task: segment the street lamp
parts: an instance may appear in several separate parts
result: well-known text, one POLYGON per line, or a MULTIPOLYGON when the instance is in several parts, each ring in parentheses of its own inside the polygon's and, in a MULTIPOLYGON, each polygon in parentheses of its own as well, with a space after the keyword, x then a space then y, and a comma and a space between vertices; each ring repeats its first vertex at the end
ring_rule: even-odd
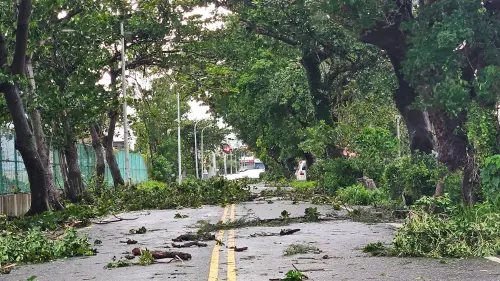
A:
POLYGON ((204 130, 209 127, 211 126, 209 125, 203 128, 201 132, 201 159, 202 163, 201 164, 201 176, 203 180, 204 168, 204 130))
POLYGON ((195 164, 196 174, 196 178, 199 179, 198 162, 198 158, 197 141, 197 125, 200 120, 196 120, 195 123, 194 128, 194 132, 195 150, 194 152, 195 156, 195 164))
POLYGON ((182 183, 182 174, 181 155, 181 123, 180 104, 180 90, 186 85, 183 85, 177 92, 177 102, 178 128, 178 182, 180 186, 182 183))

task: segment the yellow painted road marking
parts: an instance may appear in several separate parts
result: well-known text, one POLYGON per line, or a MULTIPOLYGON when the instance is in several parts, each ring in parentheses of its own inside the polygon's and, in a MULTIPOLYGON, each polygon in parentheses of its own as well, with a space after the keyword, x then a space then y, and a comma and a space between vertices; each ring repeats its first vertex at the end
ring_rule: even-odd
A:
MULTIPOLYGON (((235 243, 235 231, 236 230, 232 229, 229 231, 228 242, 228 250, 227 263, 228 267, 227 272, 227 281, 236 281, 236 275, 235 254, 235 249, 234 251, 235 243)), ((235 218, 235 206, 234 203, 231 207, 230 220, 232 222, 234 222, 235 218)))
MULTIPOLYGON (((219 257, 221 245, 217 243, 214 247, 212 253, 210 267, 208 281, 217 281, 218 279, 219 261, 219 257)), ((228 212, 228 208, 227 205, 224 209, 224 212, 221 221, 225 223, 228 212)), ((219 230, 217 239, 221 242, 224 236, 224 230, 219 230)))

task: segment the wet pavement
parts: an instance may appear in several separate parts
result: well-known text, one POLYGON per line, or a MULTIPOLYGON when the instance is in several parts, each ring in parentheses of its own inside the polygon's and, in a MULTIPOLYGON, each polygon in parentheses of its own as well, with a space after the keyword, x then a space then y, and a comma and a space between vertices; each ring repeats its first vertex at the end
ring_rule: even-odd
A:
MULTIPOLYGON (((243 217, 278 218, 283 210, 287 210, 291 217, 303 215, 305 208, 313 206, 309 204, 294 205, 292 202, 275 200, 271 205, 265 201, 250 202, 226 207, 207 206, 197 209, 131 212, 121 216, 129 218, 139 217, 137 220, 124 221, 103 225, 94 225, 80 231, 87 234, 92 242, 98 238, 103 243, 96 247, 100 253, 92 257, 66 259, 44 264, 19 266, 14 269, 10 275, 0 275, 0 281, 25 280, 35 274, 39 281, 77 280, 149 280, 212 281, 220 280, 261 281, 283 278, 286 272, 296 267, 314 281, 347 280, 420 280, 437 281, 454 280, 465 281, 471 280, 500 281, 500 264, 494 261, 485 259, 448 259, 444 261, 436 259, 372 257, 359 250, 368 243, 375 242, 390 243, 396 227, 390 224, 370 224, 358 223, 347 220, 334 220, 317 223, 295 224, 284 227, 255 227, 224 231, 221 236, 224 245, 218 247, 214 241, 208 242, 209 247, 181 249, 192 255, 192 260, 182 262, 162 263, 146 266, 136 266, 112 269, 103 268, 115 257, 123 257, 125 252, 130 251, 135 247, 147 248, 151 250, 169 250, 164 247, 171 245, 173 238, 190 231, 197 231, 193 226, 199 219, 215 223, 223 218, 233 220, 243 217), (322 252, 284 256, 284 250, 292 244, 307 244, 319 248, 322 252), (278 233, 283 228, 302 229, 293 235, 263 237, 254 235, 261 233, 278 233), (129 229, 136 229, 144 225, 148 230, 147 234, 129 235, 129 229), (128 238, 138 240, 138 245, 128 245, 119 242, 128 238), (249 247, 246 251, 236 252, 228 247, 249 247), (174 219, 176 212, 190 217, 182 219, 174 219)), ((321 214, 336 213, 330 206, 316 206, 321 214)), ((260 186, 255 191, 265 188, 260 186)))

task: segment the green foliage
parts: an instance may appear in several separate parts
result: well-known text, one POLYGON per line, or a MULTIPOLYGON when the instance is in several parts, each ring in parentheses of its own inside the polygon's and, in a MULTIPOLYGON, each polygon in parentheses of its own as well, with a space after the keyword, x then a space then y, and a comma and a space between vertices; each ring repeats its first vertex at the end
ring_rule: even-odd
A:
POLYGON ((151 175, 152 179, 165 182, 170 181, 175 179, 175 167, 173 163, 169 162, 167 158, 162 155, 155 155, 152 160, 151 175))
POLYGON ((500 155, 493 155, 493 156, 486 158, 483 166, 481 169, 482 186, 483 190, 483 194, 486 200, 492 203, 500 201, 500 155))
POLYGON ((285 278, 281 279, 281 281, 301 281, 305 279, 307 279, 306 274, 305 276, 302 272, 295 270, 291 270, 287 272, 285 278))
POLYGON ((368 253, 369 253, 373 256, 387 256, 389 251, 387 247, 380 242, 375 242, 377 243, 370 243, 364 246, 366 247, 363 248, 363 252, 368 253))
POLYGON ((317 182, 313 181, 301 181, 295 180, 291 182, 291 186, 296 189, 315 189, 317 186, 317 182))
POLYGON ((112 262, 108 263, 105 268, 110 269, 117 268, 128 267, 133 265, 132 263, 126 260, 122 259, 117 260, 116 257, 113 257, 112 262))
POLYGON ((467 137, 477 151, 476 154, 480 161, 484 161, 485 157, 492 156, 497 146, 497 125, 498 119, 496 115, 497 111, 494 109, 489 109, 481 108, 475 101, 468 106, 468 118, 466 126, 467 132, 467 137))
POLYGON ((393 241, 394 249, 397 254, 406 256, 439 257, 457 257, 461 258, 494 255, 500 248, 500 214, 498 206, 487 204, 477 204, 473 207, 453 205, 449 197, 446 195, 436 199, 427 197, 423 197, 416 205, 403 227, 399 229, 393 241))
POLYGON ((260 174, 259 177, 262 181, 269 182, 275 182, 286 181, 286 179, 282 171, 278 169, 271 169, 260 174))
POLYGON ((155 261, 152 254, 149 250, 146 249, 141 251, 141 254, 139 258, 139 265, 146 266, 146 265, 150 265, 154 263, 155 263, 155 261))
POLYGON ((137 189, 142 189, 149 190, 154 189, 158 190, 159 189, 163 189, 167 188, 167 184, 164 182, 157 181, 153 180, 149 180, 141 183, 137 186, 137 189))
POLYGON ((435 190, 439 176, 445 174, 446 170, 442 165, 440 165, 432 155, 419 154, 415 154, 410 156, 404 156, 395 160, 387 166, 383 175, 383 180, 384 184, 389 190, 391 199, 400 200, 403 190, 407 197, 411 197, 417 199, 424 195, 432 195, 435 190))
POLYGON ((300 254, 305 254, 313 252, 317 253, 321 251, 320 250, 318 247, 310 245, 311 244, 292 244, 286 248, 284 252, 284 256, 290 256, 300 254))
POLYGON ((305 219, 309 221, 318 221, 320 216, 321 215, 316 207, 309 207, 305 209, 305 219))
POLYGON ((325 161, 319 161, 309 170, 312 180, 316 180, 318 182, 318 186, 326 190, 333 195, 339 188, 350 186, 356 183, 357 178, 361 176, 362 173, 355 159, 350 158, 348 159, 333 159, 325 161))
POLYGON ((378 128, 365 127, 356 135, 352 146, 358 155, 358 165, 363 171, 364 176, 374 179, 375 182, 379 182, 382 176, 386 164, 396 158, 398 152, 397 149, 397 139, 395 135, 391 133, 386 129, 378 128))
POLYGON ((338 189, 336 194, 338 199, 343 202, 348 204, 355 205, 382 205, 387 203, 387 196, 381 189, 370 190, 366 188, 360 184, 356 184, 345 188, 338 189))
POLYGON ((0 229, 9 229, 13 231, 23 231, 35 228, 39 228, 42 231, 53 231, 65 223, 76 222, 78 221, 80 225, 84 226, 89 224, 91 219, 99 216, 103 214, 92 206, 69 204, 64 210, 56 212, 46 212, 39 215, 31 216, 17 217, 10 221, 4 221, 0 219, 0 229))
POLYGON ((206 180, 185 179, 181 185, 173 184, 166 185, 154 183, 147 183, 146 186, 152 186, 152 188, 143 188, 133 185, 128 186, 117 190, 110 189, 97 199, 100 206, 109 212, 118 211, 129 211, 149 209, 169 209, 187 207, 199 207, 204 204, 210 204, 214 205, 221 204, 226 204, 244 201, 250 199, 251 195, 246 181, 229 181, 222 178, 214 178, 206 180))
POLYGON ((95 255, 86 237, 78 235, 74 228, 68 228, 63 235, 56 239, 52 239, 48 237, 46 232, 41 231, 40 228, 35 227, 23 233, 19 232, 4 231, 0 238, 0 264, 15 263, 34 263, 50 261, 51 260, 66 257, 95 255))

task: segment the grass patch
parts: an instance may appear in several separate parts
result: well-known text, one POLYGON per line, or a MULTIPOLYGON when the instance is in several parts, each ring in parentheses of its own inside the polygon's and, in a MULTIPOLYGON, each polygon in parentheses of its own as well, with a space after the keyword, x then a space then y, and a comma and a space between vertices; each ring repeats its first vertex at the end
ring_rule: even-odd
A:
POLYGON ((339 200, 347 204, 354 205, 361 205, 365 206, 370 205, 388 205, 388 195, 386 194, 380 189, 369 190, 360 184, 356 184, 345 188, 338 189, 336 194, 338 199, 339 200))
POLYGON ((284 250, 284 256, 290 256, 299 254, 316 253, 321 253, 321 251, 318 247, 308 244, 293 244, 289 246, 284 250))

